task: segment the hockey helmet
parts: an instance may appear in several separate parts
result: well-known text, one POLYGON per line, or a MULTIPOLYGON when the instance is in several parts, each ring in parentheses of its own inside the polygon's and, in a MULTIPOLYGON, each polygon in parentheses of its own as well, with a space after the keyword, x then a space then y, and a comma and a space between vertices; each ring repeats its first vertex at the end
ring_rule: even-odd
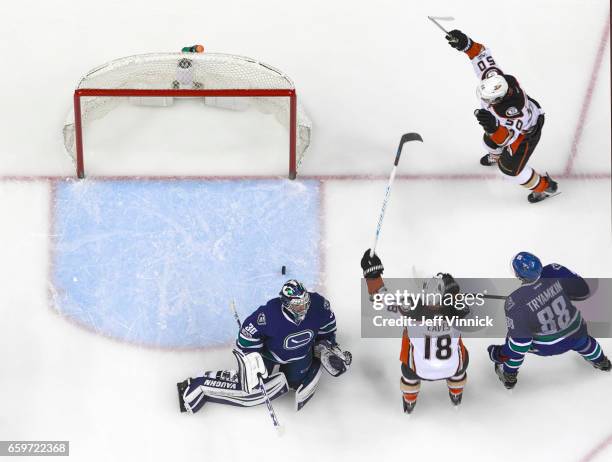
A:
POLYGON ((541 262, 538 257, 528 252, 523 251, 516 254, 512 260, 512 266, 515 276, 522 281, 528 283, 533 282, 540 278, 543 267, 541 262))
POLYGON ((423 305, 428 307, 435 308, 443 305, 443 299, 446 292, 445 287, 445 283, 440 272, 435 276, 430 278, 423 283, 423 294, 424 296, 423 305))
POLYGON ((509 86, 507 81, 503 75, 499 74, 495 74, 483 79, 479 84, 476 90, 477 96, 484 102, 489 105, 492 105, 500 102, 505 97, 508 92, 509 86))

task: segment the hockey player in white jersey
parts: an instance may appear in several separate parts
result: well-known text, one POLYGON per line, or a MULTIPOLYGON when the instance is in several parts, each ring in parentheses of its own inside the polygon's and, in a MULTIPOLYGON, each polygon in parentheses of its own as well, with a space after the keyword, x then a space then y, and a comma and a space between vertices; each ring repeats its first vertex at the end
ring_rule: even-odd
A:
POLYGON ((539 202, 557 193, 558 185, 547 173, 544 177, 527 164, 539 141, 545 119, 544 113, 538 102, 526 94, 515 77, 504 73, 497 64, 488 48, 474 41, 461 31, 452 29, 446 37, 452 47, 467 54, 480 81, 476 90, 482 107, 474 112, 479 123, 485 131, 483 139, 487 154, 481 158, 481 164, 485 166, 497 165, 502 174, 507 178, 530 190, 528 201, 532 203, 539 202))
MULTIPOLYGON (((415 320, 415 324, 404 329, 400 354, 401 370, 400 387, 404 412, 411 414, 416 404, 422 380, 429 381, 446 380, 451 402, 458 406, 462 400, 463 389, 467 381, 468 352, 461 339, 461 334, 444 319, 448 317, 463 317, 468 313, 467 309, 457 310, 452 306, 432 305, 428 306, 421 304, 415 307, 400 308, 401 313, 415 320), (438 323, 431 325, 425 324, 425 319, 435 318, 439 319, 438 323)), ((361 265, 368 289, 369 294, 373 296, 386 291, 382 277, 384 268, 378 255, 370 256, 369 248, 362 257, 361 265)), ((441 298, 447 294, 455 295, 459 293, 459 286, 450 274, 441 273, 425 282, 423 292, 441 298)))

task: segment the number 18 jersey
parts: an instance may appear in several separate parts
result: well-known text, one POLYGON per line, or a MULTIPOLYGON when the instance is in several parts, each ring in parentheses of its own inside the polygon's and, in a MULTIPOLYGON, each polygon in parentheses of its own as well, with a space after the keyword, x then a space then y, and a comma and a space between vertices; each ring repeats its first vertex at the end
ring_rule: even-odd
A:
POLYGON ((400 360, 416 373, 419 378, 426 380, 438 380, 452 377, 463 368, 463 362, 466 356, 464 347, 459 332, 447 323, 441 316, 435 325, 428 325, 424 322, 405 328, 403 333, 400 360))

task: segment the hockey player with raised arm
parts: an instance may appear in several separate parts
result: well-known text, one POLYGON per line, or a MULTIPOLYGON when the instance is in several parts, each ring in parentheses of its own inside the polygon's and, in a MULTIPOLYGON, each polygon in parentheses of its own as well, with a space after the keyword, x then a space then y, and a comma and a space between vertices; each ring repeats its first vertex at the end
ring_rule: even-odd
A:
POLYGON ((262 379, 269 398, 273 399, 286 393, 289 387, 295 391, 295 408, 299 411, 315 393, 321 373, 320 366, 335 377, 345 373, 352 360, 350 352, 341 350, 336 341, 336 321, 329 302, 318 293, 307 291, 301 283, 295 280, 289 280, 282 287, 279 295, 258 308, 243 321, 233 352, 238 362, 238 371, 210 371, 197 378, 191 378, 177 384, 181 411, 195 414, 207 401, 240 406, 254 406, 265 402, 265 397, 258 383, 262 379))
POLYGON ((493 58, 490 50, 483 45, 474 41, 461 31, 452 29, 446 37, 452 47, 467 54, 480 81, 476 91, 481 103, 481 108, 475 111, 476 119, 485 131, 483 138, 484 145, 488 153, 482 157, 480 163, 485 166, 497 165, 502 174, 507 178, 530 190, 528 201, 532 203, 539 202, 557 193, 558 185, 548 174, 542 176, 527 164, 539 141, 545 120, 544 113, 538 102, 526 94, 515 77, 504 73, 493 58))
POLYGON ((598 341, 589 335, 586 324, 579 311, 572 302, 586 300, 590 295, 590 289, 585 280, 562 265, 552 264, 544 266, 536 256, 527 252, 521 252, 512 259, 512 265, 515 275, 524 283, 506 299, 505 308, 508 330, 507 338, 503 345, 492 345, 488 347, 490 358, 494 363, 495 371, 506 388, 511 390, 516 384, 519 370, 527 353, 531 353, 541 356, 550 356, 562 354, 568 351, 575 351, 594 367, 603 371, 611 371, 611 362, 605 355, 598 341))
MULTIPOLYGON (((400 355, 401 367, 400 387, 404 412, 411 414, 416 404, 422 380, 429 381, 446 380, 450 399, 455 406, 461 404, 464 387, 467 381, 468 352, 463 343, 460 334, 447 320, 451 317, 463 317, 470 312, 466 309, 458 309, 453 306, 420 304, 414 307, 399 307, 400 313, 415 320, 414 325, 404 328, 400 355), (425 322, 436 317, 440 321, 432 325, 425 322)), ((382 275, 384 268, 379 256, 374 254, 370 257, 370 248, 362 255, 361 264, 370 297, 386 292, 382 275)), ((440 273, 424 283, 423 292, 434 296, 438 296, 440 300, 449 293, 454 297, 459 293, 459 286, 452 276, 446 273, 440 273)))

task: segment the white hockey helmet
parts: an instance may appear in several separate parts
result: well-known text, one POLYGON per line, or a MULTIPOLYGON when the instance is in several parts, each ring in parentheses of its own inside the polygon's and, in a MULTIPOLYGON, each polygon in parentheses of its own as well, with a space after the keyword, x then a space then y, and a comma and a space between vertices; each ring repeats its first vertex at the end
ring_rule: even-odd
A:
POLYGON ((509 88, 508 83, 503 75, 495 74, 482 80, 477 87, 476 92, 478 97, 487 104, 491 105, 497 103, 502 100, 507 93, 509 88))
POLYGON ((424 305, 433 308, 441 306, 443 303, 443 298, 445 294, 445 284, 443 279, 441 273, 431 278, 430 278, 423 283, 424 305))

